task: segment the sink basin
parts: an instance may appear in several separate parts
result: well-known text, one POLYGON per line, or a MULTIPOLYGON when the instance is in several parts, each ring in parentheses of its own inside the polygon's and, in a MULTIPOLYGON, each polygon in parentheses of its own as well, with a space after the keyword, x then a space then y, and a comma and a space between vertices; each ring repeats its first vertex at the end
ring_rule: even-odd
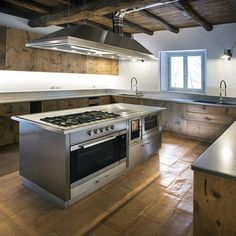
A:
POLYGON ((196 100, 195 100, 192 102, 201 103, 211 104, 222 105, 236 105, 236 104, 231 103, 227 102, 219 103, 221 102, 210 101, 196 100))
POLYGON ((123 93, 118 95, 127 96, 137 97, 141 97, 144 95, 142 94, 133 94, 123 93))

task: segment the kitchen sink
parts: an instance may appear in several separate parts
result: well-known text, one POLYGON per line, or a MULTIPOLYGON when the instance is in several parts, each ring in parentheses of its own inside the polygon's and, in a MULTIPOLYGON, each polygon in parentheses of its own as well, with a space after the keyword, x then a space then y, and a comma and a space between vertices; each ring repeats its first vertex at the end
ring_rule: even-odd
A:
POLYGON ((121 93, 123 94, 118 94, 124 96, 138 97, 142 97, 144 95, 142 94, 135 94, 121 93))
POLYGON ((228 102, 224 102, 220 103, 219 101, 215 102, 217 101, 207 101, 199 100, 195 100, 192 102, 201 103, 211 104, 222 105, 236 105, 236 104, 235 104, 228 102))

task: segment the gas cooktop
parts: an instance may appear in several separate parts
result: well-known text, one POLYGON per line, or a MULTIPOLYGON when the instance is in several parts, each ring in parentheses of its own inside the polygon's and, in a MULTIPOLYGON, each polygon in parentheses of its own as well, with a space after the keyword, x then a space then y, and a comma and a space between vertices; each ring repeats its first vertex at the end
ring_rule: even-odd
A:
POLYGON ((120 115, 113 113, 106 112, 100 111, 88 111, 81 113, 77 113, 66 115, 50 117, 41 118, 40 120, 45 122, 60 126, 67 127, 91 122, 103 120, 113 118, 120 116, 120 115))

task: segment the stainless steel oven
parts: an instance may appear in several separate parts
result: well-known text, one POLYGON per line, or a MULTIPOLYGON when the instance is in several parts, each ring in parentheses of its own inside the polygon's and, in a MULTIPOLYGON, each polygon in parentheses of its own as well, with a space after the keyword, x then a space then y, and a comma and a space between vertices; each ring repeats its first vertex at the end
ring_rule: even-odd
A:
MULTIPOLYGON (((113 133, 88 141, 71 146, 70 159, 70 182, 72 186, 84 183, 90 179, 95 177, 120 164, 126 162, 127 150, 127 130, 117 132, 113 133)), ((105 174, 104 178, 107 176, 105 174)))
POLYGON ((149 114, 145 116, 142 117, 142 130, 143 138, 145 138, 149 136, 152 136, 153 132, 155 132, 159 131, 159 115, 156 113, 152 113, 154 114, 149 114))

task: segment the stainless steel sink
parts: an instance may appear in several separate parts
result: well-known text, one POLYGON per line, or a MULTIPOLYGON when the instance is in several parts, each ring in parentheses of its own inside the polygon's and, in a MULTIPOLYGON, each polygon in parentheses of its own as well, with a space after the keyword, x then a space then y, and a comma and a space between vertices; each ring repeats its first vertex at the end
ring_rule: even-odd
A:
POLYGON ((224 105, 236 105, 236 104, 235 104, 228 102, 224 102, 220 103, 219 101, 215 102, 217 101, 207 101, 199 100, 195 100, 192 102, 201 103, 209 104, 224 105))
POLYGON ((138 97, 142 97, 144 95, 142 94, 135 94, 121 93, 123 94, 118 94, 124 96, 138 97))

